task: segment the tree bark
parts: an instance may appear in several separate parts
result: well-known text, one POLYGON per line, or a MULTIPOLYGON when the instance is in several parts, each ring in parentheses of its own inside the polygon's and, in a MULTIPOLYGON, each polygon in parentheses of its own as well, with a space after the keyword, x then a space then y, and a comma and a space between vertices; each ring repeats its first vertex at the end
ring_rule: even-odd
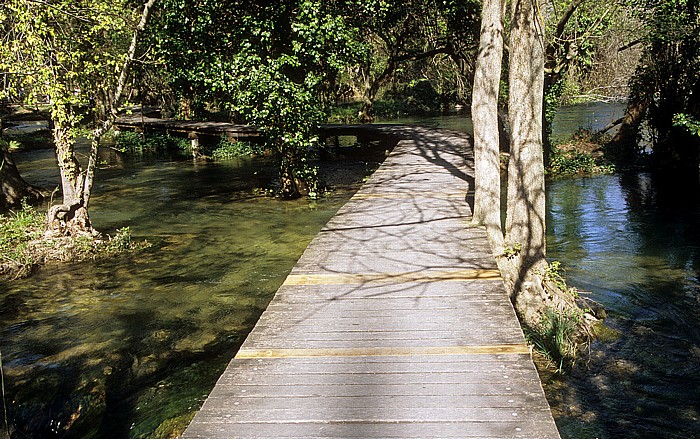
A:
POLYGON ((12 157, 11 153, 4 148, 0 148, 2 156, 0 163, 0 184, 2 188, 2 195, 0 198, 0 208, 4 209, 8 207, 17 205, 21 203, 23 199, 27 199, 31 203, 40 201, 46 196, 44 191, 25 182, 17 169, 12 157))
POLYGON ((515 291, 522 286, 529 271, 539 268, 545 263, 545 184, 542 130, 542 96, 544 84, 544 45, 543 24, 540 20, 541 15, 535 0, 515 0, 512 5, 512 25, 510 41, 509 104, 509 116, 511 127, 511 153, 508 170, 508 201, 506 225, 506 245, 520 249, 515 265, 517 272, 515 291))
POLYGON ((479 50, 475 70, 471 109, 474 137, 475 175, 475 190, 473 222, 486 226, 493 250, 497 253, 503 246, 503 238, 500 215, 500 138, 498 114, 498 99, 503 49, 503 0, 484 0, 482 8, 482 17, 479 50))
POLYGON ((375 78, 371 78, 371 64, 367 64, 366 68, 363 95, 363 101, 362 106, 358 114, 358 118, 361 123, 371 123, 374 119, 373 111, 372 109, 374 101, 380 88, 393 74, 396 68, 396 63, 390 58, 381 74, 375 78))
POLYGON ((560 284, 548 274, 548 264, 546 260, 545 195, 545 183, 542 129, 543 123, 544 59, 543 11, 539 10, 538 0, 514 0, 512 4, 509 69, 509 116, 511 128, 511 147, 508 171, 506 230, 505 244, 508 251, 497 260, 516 312, 524 325, 537 333, 546 323, 548 314, 552 313, 569 318, 576 327, 572 336, 574 340, 583 341, 590 339, 592 331, 590 327, 595 318, 584 313, 570 293, 560 288, 560 284))
POLYGON ((627 105, 625 113, 620 122, 619 129, 613 138, 605 147, 606 153, 615 162, 621 165, 629 164, 634 162, 634 158, 639 151, 639 133, 640 127, 646 115, 647 110, 650 104, 649 100, 641 96, 637 93, 633 93, 627 105))

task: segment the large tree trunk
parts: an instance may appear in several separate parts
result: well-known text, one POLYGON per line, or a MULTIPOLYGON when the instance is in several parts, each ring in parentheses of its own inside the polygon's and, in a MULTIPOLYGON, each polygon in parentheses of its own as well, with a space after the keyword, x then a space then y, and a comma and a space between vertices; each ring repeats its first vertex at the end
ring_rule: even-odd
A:
POLYGON ((649 100, 636 93, 634 93, 628 102, 625 113, 621 121, 620 127, 614 137, 605 147, 606 154, 614 161, 622 166, 628 166, 632 164, 639 151, 639 135, 640 127, 646 115, 647 110, 649 106, 649 100))
POLYGON ((544 49, 542 11, 535 0, 514 0, 512 4, 512 28, 510 38, 509 79, 509 115, 511 130, 511 153, 508 170, 506 232, 505 244, 510 251, 506 251, 506 255, 497 259, 517 314, 525 326, 536 332, 552 323, 551 314, 562 317, 576 326, 571 337, 577 339, 587 338, 591 332, 589 325, 594 317, 585 317, 571 293, 562 290, 551 274, 546 260, 545 195, 545 182, 542 129, 542 99, 544 88, 544 49))
POLYGON ((498 112, 498 98, 503 48, 503 0, 484 0, 482 8, 482 17, 479 49, 474 76, 471 110, 474 136, 475 172, 475 191, 473 221, 486 226, 492 247, 497 254, 503 246, 503 237, 500 216, 500 163, 499 159, 500 143, 498 112))
POLYGON ((517 288, 522 284, 528 271, 538 268, 545 262, 545 183, 543 155, 542 123, 542 98, 544 79, 543 27, 535 0, 515 0, 512 6, 512 27, 510 40, 509 117, 511 129, 511 153, 508 171, 508 201, 506 227, 506 245, 520 248, 519 256, 516 260, 516 268, 518 272, 517 288))
POLYGON ((5 149, 0 147, 0 152, 2 156, 0 163, 0 184, 2 188, 2 195, 0 198, 0 208, 4 209, 8 207, 20 204, 24 198, 29 202, 33 203, 40 201, 45 197, 45 193, 40 189, 33 186, 25 182, 17 169, 10 152, 5 149))
POLYGON ((86 174, 75 155, 75 141, 71 133, 71 128, 61 125, 59 121, 54 121, 54 128, 53 133, 57 160, 61 177, 61 184, 63 199, 62 204, 51 206, 47 213, 48 225, 47 233, 51 236, 74 235, 84 234, 89 235, 97 234, 90 224, 84 187, 86 174))

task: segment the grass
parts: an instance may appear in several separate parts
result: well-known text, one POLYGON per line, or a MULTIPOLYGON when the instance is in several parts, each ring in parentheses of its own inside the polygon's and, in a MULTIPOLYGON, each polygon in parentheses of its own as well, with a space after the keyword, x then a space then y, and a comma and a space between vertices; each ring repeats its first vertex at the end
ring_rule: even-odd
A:
POLYGON ((120 253, 142 249, 150 245, 146 242, 134 242, 128 227, 117 230, 114 236, 101 237, 96 239, 88 236, 67 237, 44 239, 44 234, 46 227, 46 220, 45 215, 25 203, 21 209, 0 216, 0 275, 6 277, 15 279, 28 276, 34 268, 51 261, 68 262, 77 262, 89 259, 98 259, 113 256, 120 253))
POLYGON ((559 374, 573 366, 576 362, 581 346, 576 337, 578 329, 581 324, 582 314, 576 311, 562 311, 554 309, 547 309, 541 316, 539 324, 533 328, 529 328, 526 332, 526 338, 551 364, 559 374))
POLYGON ((35 263, 30 246, 31 242, 41 237, 45 228, 45 216, 25 203, 19 211, 10 212, 6 215, 0 215, 0 274, 11 271, 17 278, 26 275, 35 263))

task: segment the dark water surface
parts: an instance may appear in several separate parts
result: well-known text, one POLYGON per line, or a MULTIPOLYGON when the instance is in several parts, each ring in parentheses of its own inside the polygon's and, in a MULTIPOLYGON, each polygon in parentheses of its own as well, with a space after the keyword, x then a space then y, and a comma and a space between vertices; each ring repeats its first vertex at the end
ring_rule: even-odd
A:
POLYGON ((605 323, 618 332, 612 341, 593 344, 590 363, 581 365, 569 376, 553 378, 546 386, 563 438, 700 438, 700 179, 641 174, 626 176, 606 176, 555 181, 548 184, 548 257, 563 262, 569 282, 606 307, 610 315, 605 323))
MULTIPOLYGON (((159 160, 128 162, 110 161, 113 166, 99 172, 90 214, 96 229, 109 233, 128 225, 135 239, 146 239, 155 245, 145 252, 95 263, 43 268, 29 278, 0 284, 0 346, 4 367, 9 417, 18 429, 15 437, 93 437, 97 438, 160 437, 170 429, 170 420, 196 410, 308 243, 351 194, 372 165, 359 161, 330 165, 342 167, 329 174, 336 191, 322 201, 284 201, 256 196, 252 189, 267 186, 271 167, 262 160, 242 160, 202 164, 185 161, 159 160)), ((51 188, 58 182, 53 153, 40 151, 17 155, 18 166, 28 181, 51 188)))

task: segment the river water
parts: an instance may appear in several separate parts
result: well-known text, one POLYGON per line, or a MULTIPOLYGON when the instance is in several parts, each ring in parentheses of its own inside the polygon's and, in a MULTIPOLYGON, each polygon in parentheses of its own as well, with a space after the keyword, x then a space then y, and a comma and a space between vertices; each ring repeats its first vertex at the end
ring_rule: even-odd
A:
POLYGON ((549 376, 547 392, 564 437, 637 438, 700 438, 700 185, 697 176, 688 180, 641 174, 625 176, 605 176, 550 182, 548 188, 548 257, 563 262, 569 282, 606 307, 609 315, 605 323, 615 331, 610 340, 593 344, 589 363, 580 365, 570 376, 549 376))
MULTIPOLYGON (((136 239, 148 239, 154 246, 143 253, 77 266, 43 268, 28 279, 0 284, 0 341, 10 417, 25 437, 162 438, 197 408, 309 241, 353 192, 357 176, 376 166, 375 159, 348 161, 326 171, 336 192, 324 200, 287 202, 255 196, 254 188, 269 184, 269 167, 261 160, 242 160, 194 165, 191 161, 149 159, 134 161, 109 160, 110 166, 100 171, 91 211, 95 227, 108 233, 127 225, 136 239)), ((563 438, 700 437, 700 186, 697 179, 670 182, 650 174, 557 180, 548 182, 548 257, 561 261, 572 284, 608 308, 611 337, 592 346, 590 359, 568 375, 544 374, 545 387, 563 438)), ((554 134, 604 126, 621 114, 622 106, 596 104, 562 109, 554 134)), ((57 183, 52 154, 40 150, 15 157, 25 177, 33 183, 53 188, 57 183)), ((441 117, 421 122, 468 131, 468 121, 460 117, 441 117)))
MULTIPOLYGON (((111 234, 118 228, 129 226, 135 239, 150 241, 154 246, 143 253, 75 266, 45 267, 26 279, 0 283, 0 348, 4 365, 9 416, 18 429, 17 437, 135 438, 164 436, 178 416, 186 417, 201 404, 221 372, 309 242, 383 157, 383 151, 367 159, 323 164, 322 173, 334 191, 320 201, 283 201, 256 195, 255 189, 268 186, 272 169, 265 160, 234 160, 217 163, 195 164, 190 160, 150 159, 129 162, 110 160, 111 166, 99 171, 90 212, 95 228, 111 234)), ((15 155, 19 167, 27 181, 50 188, 59 180, 52 152, 39 151, 15 155)))

